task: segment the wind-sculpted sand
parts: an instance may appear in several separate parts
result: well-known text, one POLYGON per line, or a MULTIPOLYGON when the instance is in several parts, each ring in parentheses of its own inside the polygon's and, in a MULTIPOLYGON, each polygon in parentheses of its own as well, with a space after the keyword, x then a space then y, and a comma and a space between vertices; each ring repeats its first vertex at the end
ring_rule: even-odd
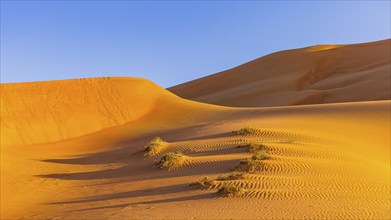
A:
POLYGON ((234 68, 175 86, 168 89, 170 91, 184 98, 209 103, 228 106, 250 107, 257 106, 280 106, 348 102, 383 100, 390 100, 391 60, 391 42, 390 39, 376 42, 347 45, 321 45, 278 52, 259 58, 234 68))
POLYGON ((1 219, 191 219, 388 219, 390 215, 390 120, 391 100, 276 107, 248 108, 224 107, 185 100, 146 80, 133 78, 98 78, 35 83, 1 84, 1 219))

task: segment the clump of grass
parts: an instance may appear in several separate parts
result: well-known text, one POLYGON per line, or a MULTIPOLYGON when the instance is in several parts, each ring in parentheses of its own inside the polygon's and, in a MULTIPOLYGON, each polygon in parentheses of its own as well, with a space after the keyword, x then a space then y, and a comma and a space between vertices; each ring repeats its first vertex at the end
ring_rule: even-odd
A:
POLYGON ((260 151, 256 151, 252 156, 251 159, 254 160, 263 160, 270 159, 270 157, 266 150, 258 150, 260 151))
POLYGON ((266 145, 257 143, 253 144, 251 144, 249 148, 249 152, 254 153, 256 153, 260 151, 265 151, 266 153, 266 145))
POLYGON ((257 130, 257 129, 254 128, 249 126, 244 126, 246 127, 243 127, 240 129, 232 132, 235 134, 238 135, 246 135, 255 134, 257 130))
POLYGON ((213 180, 208 177, 205 177, 199 181, 190 183, 189 185, 192 186, 196 186, 198 188, 208 188, 212 185, 214 180, 213 180))
POLYGON ((266 145, 260 143, 252 142, 244 142, 240 144, 236 147, 239 148, 249 148, 249 152, 254 153, 259 151, 264 150, 266 149, 266 145))
POLYGON ((243 196, 245 194, 246 190, 242 188, 235 186, 222 186, 218 191, 219 194, 229 197, 236 197, 243 196))
POLYGON ((260 160, 253 160, 252 158, 248 158, 240 161, 240 162, 237 166, 232 169, 232 171, 239 172, 247 172, 252 173, 262 171, 263 167, 263 166, 260 160))
POLYGON ((149 156, 153 156, 160 152, 162 149, 167 143, 163 141, 163 139, 159 137, 155 137, 153 140, 148 143, 145 147, 145 151, 146 151, 145 155, 149 156))
POLYGON ((266 150, 259 150, 253 154, 251 158, 249 158, 241 160, 239 164, 231 170, 238 172, 250 172, 250 173, 262 171, 263 169, 263 165, 262 161, 265 160, 270 159, 270 157, 266 150))
POLYGON ((242 172, 232 172, 232 173, 224 175, 221 175, 217 177, 217 180, 228 180, 243 179, 244 177, 244 173, 242 172))
POLYGON ((159 167, 159 168, 164 169, 172 170, 173 169, 181 167, 186 164, 189 160, 189 157, 179 152, 170 152, 166 154, 155 164, 159 167))
POLYGON ((242 142, 244 143, 240 143, 237 147, 238 148, 249 148, 253 145, 252 144, 251 142, 242 142))

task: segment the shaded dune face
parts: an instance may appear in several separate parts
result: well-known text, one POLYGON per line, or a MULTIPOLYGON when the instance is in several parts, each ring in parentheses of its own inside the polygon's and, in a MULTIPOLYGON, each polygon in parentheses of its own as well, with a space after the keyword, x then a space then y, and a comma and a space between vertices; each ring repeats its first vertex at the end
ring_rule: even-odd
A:
POLYGON ((298 49, 279 52, 268 55, 229 70, 195 80, 169 88, 168 90, 184 98, 213 104, 243 107, 268 106, 279 106, 363 101, 388 100, 390 96, 389 83, 391 79, 390 68, 391 57, 390 52, 391 48, 390 39, 376 42, 350 45, 321 45, 298 49))
POLYGON ((169 99, 176 99, 177 97, 158 86, 147 80, 134 78, 108 78, 80 79, 29 83, 1 84, 1 145, 16 144, 31 144, 52 142, 72 138, 106 128, 138 120, 150 114, 154 111, 157 102, 169 99))

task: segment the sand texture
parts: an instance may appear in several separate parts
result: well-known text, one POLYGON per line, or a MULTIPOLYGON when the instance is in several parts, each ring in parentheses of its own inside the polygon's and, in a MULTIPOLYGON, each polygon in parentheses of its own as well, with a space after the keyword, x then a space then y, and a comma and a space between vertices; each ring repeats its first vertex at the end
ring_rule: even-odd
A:
POLYGON ((322 45, 273 53, 231 69, 169 88, 168 90, 184 98, 219 105, 244 107, 263 106, 280 106, 348 102, 383 100, 390 100, 391 62, 391 40, 386 40, 368 43, 348 45, 322 45))
POLYGON ((335 102, 326 104, 314 104, 319 102, 301 102, 308 105, 248 108, 244 107, 225 107, 183 99, 145 79, 129 78, 98 78, 1 85, 1 219, 390 219, 390 164, 391 102, 388 97, 390 92, 385 72, 389 71, 389 57, 383 47, 388 47, 390 40, 366 44, 347 46, 319 46, 273 54, 232 70, 191 82, 174 88, 182 91, 187 86, 190 95, 200 94, 191 87, 202 81, 210 94, 204 102, 214 101, 235 106, 284 105, 300 104, 294 100, 309 100, 305 92, 327 92, 322 102, 335 102), (308 79, 297 82, 300 72, 310 66, 323 70, 321 78, 308 84, 308 79), (245 70, 251 66, 255 69, 268 67, 273 72, 268 76, 245 70), (362 54, 360 58, 357 51, 365 50, 373 55, 362 54), (279 59, 285 64, 275 67, 279 59), (235 78, 240 69, 242 77, 235 78), (231 93, 240 87, 241 92, 231 93), (226 83, 218 85, 224 79, 226 83))

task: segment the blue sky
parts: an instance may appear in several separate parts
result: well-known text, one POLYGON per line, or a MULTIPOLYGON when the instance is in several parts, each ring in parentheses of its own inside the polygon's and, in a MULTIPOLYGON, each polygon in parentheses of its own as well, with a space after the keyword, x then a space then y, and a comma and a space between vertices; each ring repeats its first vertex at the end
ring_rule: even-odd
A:
POLYGON ((59 1, 55 2, 45 1, 1 1, 1 83, 107 76, 131 76, 147 78, 162 86, 167 87, 225 70, 276 51, 319 44, 343 44, 373 41, 390 38, 390 1, 269 1, 248 2, 232 1, 223 2, 219 1, 210 2, 200 1, 185 2, 179 1, 155 2, 115 1, 59 1))

